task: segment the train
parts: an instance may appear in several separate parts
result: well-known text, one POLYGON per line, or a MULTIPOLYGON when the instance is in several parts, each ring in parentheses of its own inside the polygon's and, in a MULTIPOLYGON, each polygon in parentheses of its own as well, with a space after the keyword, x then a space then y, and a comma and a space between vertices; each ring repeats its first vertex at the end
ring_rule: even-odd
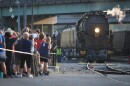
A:
POLYGON ((72 57, 79 58, 83 57, 88 62, 94 62, 92 61, 102 62, 106 61, 109 58, 110 54, 108 57, 108 52, 114 55, 115 56, 121 56, 121 55, 125 56, 129 56, 130 54, 130 32, 129 30, 113 31, 109 29, 109 24, 108 19, 106 13, 99 11, 92 11, 84 14, 82 18, 80 19, 74 27, 71 27, 62 31, 61 34, 60 45, 63 50, 63 54, 68 57, 72 57))
POLYGON ((123 30, 121 31, 117 31, 113 32, 113 38, 112 36, 113 42, 113 46, 112 44, 113 48, 113 51, 116 56, 129 56, 130 54, 130 31, 128 30, 123 30))
POLYGON ((60 47, 62 47, 64 54, 68 57, 82 57, 86 59, 86 61, 90 62, 97 61, 105 61, 107 58, 107 51, 109 48, 109 24, 108 19, 105 12, 101 11, 93 11, 89 12, 86 12, 82 17, 76 24, 75 27, 69 28, 65 30, 61 33, 61 43, 60 47))
POLYGON ((93 11, 85 13, 86 14, 80 19, 76 25, 77 37, 77 50, 80 51, 86 51, 86 58, 89 62, 98 61, 96 62, 100 61, 104 62, 107 58, 107 52, 110 46, 109 45, 109 39, 110 41, 109 34, 109 25, 108 18, 106 13, 101 11, 93 11))
POLYGON ((60 43, 60 47, 61 47, 63 51, 63 55, 64 55, 71 58, 72 57, 73 59, 73 57, 77 58, 81 57, 80 53, 78 52, 77 51, 76 44, 77 46, 77 40, 76 42, 77 38, 77 34, 76 29, 75 27, 72 27, 68 28, 62 31, 60 35, 62 36, 60 36, 61 38, 60 43))

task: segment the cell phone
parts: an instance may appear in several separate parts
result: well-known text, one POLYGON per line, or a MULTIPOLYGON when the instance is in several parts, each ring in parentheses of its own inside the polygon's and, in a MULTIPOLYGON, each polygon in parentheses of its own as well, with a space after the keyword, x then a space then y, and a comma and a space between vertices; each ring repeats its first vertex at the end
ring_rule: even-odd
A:
POLYGON ((31 35, 35 38, 37 38, 39 36, 35 33, 34 33, 31 35))

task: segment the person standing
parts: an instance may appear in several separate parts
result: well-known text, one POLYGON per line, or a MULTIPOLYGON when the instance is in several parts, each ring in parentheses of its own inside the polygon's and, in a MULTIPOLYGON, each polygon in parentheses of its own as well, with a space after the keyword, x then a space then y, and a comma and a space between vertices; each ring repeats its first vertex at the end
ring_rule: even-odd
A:
POLYGON ((48 65, 52 64, 51 63, 51 59, 52 59, 50 55, 50 53, 52 46, 51 41, 51 37, 48 36, 46 40, 46 41, 48 44, 48 50, 49 48, 48 52, 49 52, 48 65))
MULTIPOLYGON (((6 59, 6 55, 4 50, 0 49, 0 63, 2 68, 3 74, 4 72, 3 78, 9 78, 8 74, 7 76, 7 71, 5 63, 6 59)), ((3 37, 1 30, 0 33, 0 48, 6 48, 5 40, 4 35, 3 37)))
MULTIPOLYGON (((14 55, 14 62, 16 66, 14 71, 15 75, 15 77, 19 77, 19 68, 21 56, 21 53, 18 53, 17 52, 13 53, 14 55)), ((21 40, 22 39, 18 38, 13 45, 13 50, 20 51, 21 51, 21 40)))
POLYGON ((57 62, 60 63, 61 63, 62 53, 62 49, 59 47, 57 47, 56 52, 57 62))
MULTIPOLYGON (((38 53, 41 46, 42 42, 46 41, 45 40, 44 37, 45 39, 45 35, 42 33, 40 33, 37 41, 36 40, 37 44, 37 49, 38 53)), ((43 68, 44 62, 42 58, 40 56, 40 71, 39 72, 41 76, 43 73, 43 68)), ((40 53, 39 52, 39 54, 40 54, 40 53)))
MULTIPOLYGON (((12 51, 6 51, 6 55, 7 57, 6 61, 7 71, 8 76, 11 76, 9 77, 13 78, 12 73, 12 62, 13 56, 12 55, 12 51)), ((14 42, 15 42, 17 38, 13 37, 12 39, 12 32, 11 31, 9 32, 5 32, 5 36, 4 34, 5 37, 6 49, 8 49, 12 50, 14 42)))
POLYGON ((51 55, 52 59, 53 66, 56 66, 56 54, 55 56, 57 45, 57 39, 56 41, 55 36, 52 41, 52 44, 51 53, 55 53, 51 55))
POLYGON ((42 71, 45 75, 49 75, 48 68, 48 60, 49 56, 50 52, 49 54, 50 48, 50 47, 49 43, 46 42, 45 39, 46 41, 46 36, 44 35, 43 37, 44 41, 42 42, 40 46, 39 51, 41 57, 41 61, 43 65, 43 67, 42 71))
MULTIPOLYGON (((22 77, 24 65, 26 60, 27 68, 28 77, 33 77, 33 75, 31 73, 31 69, 32 59, 32 55, 28 54, 23 54, 21 55, 20 66, 20 75, 18 76, 22 77)), ((29 41, 29 33, 28 32, 24 32, 23 35, 23 39, 21 41, 21 51, 27 53, 31 53, 32 49, 33 43, 30 39, 29 41)))

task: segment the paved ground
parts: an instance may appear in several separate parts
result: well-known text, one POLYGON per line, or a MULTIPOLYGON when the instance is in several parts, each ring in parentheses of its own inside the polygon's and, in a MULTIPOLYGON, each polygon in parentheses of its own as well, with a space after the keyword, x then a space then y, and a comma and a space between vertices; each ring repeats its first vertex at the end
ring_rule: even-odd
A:
MULTIPOLYGON (((49 76, 42 76, 31 78, 24 77, 22 78, 5 79, 0 79, 0 86, 130 86, 130 75, 113 75, 115 74, 111 75, 110 74, 106 76, 104 76, 102 75, 97 73, 90 70, 86 70, 86 64, 78 63, 64 63, 60 64, 60 72, 51 72, 49 76)), ((101 66, 101 65, 102 64, 98 65, 101 66)), ((94 64, 97 65, 99 64, 94 64)))
POLYGON ((120 75, 109 75, 110 78, 107 78, 107 77, 96 74, 76 74, 78 75, 72 74, 51 74, 50 76, 46 76, 31 78, 23 78, 7 79, 0 79, 0 86, 130 86, 130 76, 120 75), (112 78, 114 79, 111 79, 112 78))
MULTIPOLYGON (((24 77, 22 78, 4 79, 0 79, 0 86, 130 86, 130 75, 110 75, 110 74, 106 76, 104 76, 90 70, 86 70, 86 64, 80 63, 63 63, 61 64, 57 64, 58 67, 59 65, 59 72, 51 72, 49 76, 43 76, 31 78, 24 77)), ((120 68, 123 67, 121 64, 118 64, 114 65, 110 63, 110 66, 115 67, 119 66, 120 68)), ((130 66, 129 64, 128 64, 123 66, 128 67, 130 66)), ((100 68, 102 64, 101 65, 93 63, 96 65, 99 65, 100 68)))

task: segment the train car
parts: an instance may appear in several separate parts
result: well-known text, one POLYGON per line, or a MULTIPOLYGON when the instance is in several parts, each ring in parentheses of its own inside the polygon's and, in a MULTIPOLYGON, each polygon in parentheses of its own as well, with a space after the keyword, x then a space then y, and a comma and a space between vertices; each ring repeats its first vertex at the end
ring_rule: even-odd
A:
POLYGON ((115 54, 118 55, 123 55, 128 56, 130 52, 130 31, 115 31, 117 32, 113 32, 113 49, 115 54))
POLYGON ((81 19, 80 19, 76 25, 77 39, 77 48, 78 52, 83 51, 87 53, 84 53, 86 57, 87 61, 92 62, 96 60, 97 61, 105 61, 107 58, 107 51, 109 47, 109 24, 107 16, 105 12, 99 11, 93 11, 85 13, 81 19))
POLYGON ((76 50, 76 45, 77 35, 76 28, 74 27, 70 28, 68 28, 62 31, 61 34, 61 38, 60 45, 61 43, 60 47, 61 46, 63 50, 63 54, 68 57, 71 58, 71 57, 74 58, 78 58, 79 56, 79 54, 76 50))

